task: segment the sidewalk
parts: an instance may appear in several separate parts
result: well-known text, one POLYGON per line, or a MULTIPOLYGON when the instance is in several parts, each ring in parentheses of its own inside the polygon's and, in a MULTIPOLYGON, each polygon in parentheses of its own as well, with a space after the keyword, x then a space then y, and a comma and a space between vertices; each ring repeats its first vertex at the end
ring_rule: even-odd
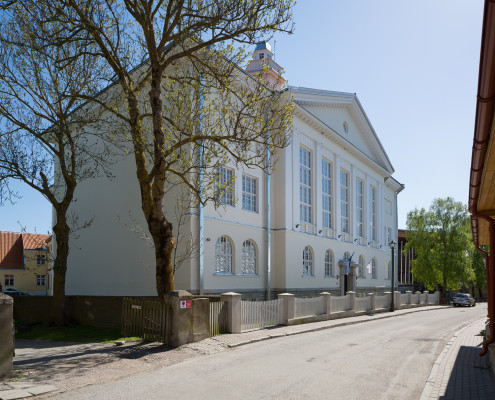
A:
POLYGON ((462 400, 469 399, 474 400, 495 399, 494 378, 489 364, 488 355, 479 358, 483 338, 479 332, 485 329, 485 318, 469 325, 456 333, 445 347, 433 366, 420 400, 444 399, 449 400, 462 400))

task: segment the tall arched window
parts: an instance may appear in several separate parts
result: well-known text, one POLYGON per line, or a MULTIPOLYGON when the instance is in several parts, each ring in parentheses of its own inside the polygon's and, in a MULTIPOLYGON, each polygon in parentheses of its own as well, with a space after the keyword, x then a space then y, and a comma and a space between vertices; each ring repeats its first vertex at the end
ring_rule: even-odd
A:
POLYGON ((325 254, 325 264, 324 262, 325 270, 325 275, 326 277, 330 277, 334 276, 333 268, 333 264, 334 258, 333 253, 331 250, 327 250, 325 254))
POLYGON ((349 252, 347 250, 344 254, 344 260, 346 261, 350 259, 350 257, 351 257, 349 252))
POLYGON ((217 239, 215 250, 215 273, 233 273, 233 256, 232 245, 230 239, 226 236, 222 236, 217 239))
POLYGON ((303 275, 308 276, 312 276, 313 274, 313 256, 312 249, 308 246, 306 246, 303 251, 303 275))
POLYGON ((377 279, 377 267, 376 258, 373 258, 372 261, 372 279, 377 279))
POLYGON ((357 275, 361 278, 365 278, 365 260, 363 255, 360 255, 359 258, 359 275, 357 275))
POLYGON ((245 240, 242 246, 242 252, 241 257, 242 261, 242 265, 241 274, 256 274, 256 248, 254 242, 250 240, 245 240))

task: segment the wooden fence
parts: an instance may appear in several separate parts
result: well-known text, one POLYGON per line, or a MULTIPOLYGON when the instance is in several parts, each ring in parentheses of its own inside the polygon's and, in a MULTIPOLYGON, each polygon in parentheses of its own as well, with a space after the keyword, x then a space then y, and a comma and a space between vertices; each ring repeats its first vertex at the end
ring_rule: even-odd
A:
POLYGON ((163 301, 151 299, 124 298, 122 304, 122 334, 126 337, 139 337, 145 340, 162 342, 167 343, 167 329, 170 325, 170 320, 169 309, 163 301))

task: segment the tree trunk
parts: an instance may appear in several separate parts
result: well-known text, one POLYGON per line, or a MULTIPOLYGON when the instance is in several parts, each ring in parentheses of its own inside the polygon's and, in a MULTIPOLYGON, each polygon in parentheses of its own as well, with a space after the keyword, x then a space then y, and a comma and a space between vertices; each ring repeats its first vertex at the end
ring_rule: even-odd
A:
POLYGON ((57 245, 53 268, 54 270, 53 295, 53 299, 51 319, 51 323, 58 326, 64 325, 66 322, 65 307, 65 283, 69 250, 69 236, 70 230, 65 219, 65 214, 57 214, 57 222, 53 227, 53 232, 57 245))
POLYGON ((443 283, 442 292, 445 296, 447 289, 447 279, 445 275, 443 277, 443 283))
POLYGON ((155 249, 156 269, 156 287, 158 296, 162 297, 167 293, 175 289, 172 261, 173 250, 175 246, 175 239, 173 235, 172 224, 166 220, 162 215, 158 218, 150 218, 148 221, 149 230, 154 242, 155 249))

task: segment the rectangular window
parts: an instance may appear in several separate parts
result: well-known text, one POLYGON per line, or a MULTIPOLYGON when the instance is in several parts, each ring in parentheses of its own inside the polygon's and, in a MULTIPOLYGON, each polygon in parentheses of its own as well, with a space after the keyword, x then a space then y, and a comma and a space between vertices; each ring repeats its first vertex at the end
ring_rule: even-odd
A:
POLYGON ((7 274, 5 275, 4 286, 14 286, 14 275, 12 274, 7 274))
POLYGON ((45 265, 46 263, 46 255, 37 255, 37 265, 45 265))
POLYGON ((386 244, 389 245, 393 239, 392 234, 392 229, 391 227, 387 227, 386 230, 386 244))
POLYGON ((36 275, 36 282, 37 286, 45 286, 46 281, 45 280, 45 275, 36 275))
POLYGON ((331 229, 333 224, 332 217, 332 164, 326 160, 322 160, 322 209, 323 223, 323 227, 331 229))
POLYGON ((242 177, 242 206, 243 210, 246 210, 256 212, 257 210, 257 179, 244 175, 242 177))
POLYGON ((350 233, 349 218, 349 199, 350 201, 349 192, 349 174, 346 170, 341 170, 340 176, 341 186, 341 224, 342 232, 346 233, 350 233))
POLYGON ((376 188, 372 186, 370 186, 370 236, 371 240, 376 241, 377 239, 377 205, 376 192, 376 188))
POLYGON ((234 190, 234 175, 233 170, 226 168, 218 168, 217 189, 218 203, 226 205, 234 206, 234 198, 233 194, 234 190))
POLYGON ((356 210, 357 236, 364 237, 364 182, 358 178, 356 181, 356 210))
POLYGON ((312 179, 311 168, 311 152, 304 147, 300 147, 300 218, 301 222, 312 223, 312 187, 311 183, 312 179))

